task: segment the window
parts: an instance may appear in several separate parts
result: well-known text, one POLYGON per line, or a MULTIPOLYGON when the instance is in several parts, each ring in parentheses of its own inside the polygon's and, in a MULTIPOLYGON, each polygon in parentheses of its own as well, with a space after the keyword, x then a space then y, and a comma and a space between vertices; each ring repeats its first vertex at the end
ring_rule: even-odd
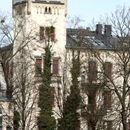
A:
POLYGON ((45 34, 46 39, 47 37, 47 40, 54 42, 55 38, 55 29, 52 25, 51 27, 46 27, 45 34))
POLYGON ((92 90, 90 90, 88 94, 88 105, 92 105, 94 107, 96 104, 96 92, 92 90))
POLYGON ((42 58, 36 58, 36 64, 35 62, 36 68, 36 74, 40 74, 40 73, 42 70, 42 62, 43 62, 42 58))
POLYGON ((104 79, 106 80, 107 79, 111 79, 112 71, 112 63, 110 62, 105 62, 104 65, 104 79))
POLYGON ((40 27, 40 40, 44 40, 45 39, 44 34, 44 27, 40 27))
POLYGON ((9 126, 7 126, 6 130, 11 130, 11 127, 9 126))
POLYGON ((22 7, 21 6, 17 6, 16 9, 16 15, 22 15, 22 7))
POLYGON ((2 110, 0 108, 0 130, 2 130, 2 110))
POLYGON ((54 42, 55 40, 55 29, 52 25, 51 27, 40 27, 40 40, 44 40, 54 42))
POLYGON ((58 75, 59 73, 59 60, 60 59, 56 58, 54 59, 53 60, 53 74, 58 75))
POLYGON ((56 92, 55 87, 51 87, 52 99, 53 104, 52 102, 53 108, 55 105, 55 98, 56 92))
POLYGON ((47 11, 47 7, 45 7, 45 13, 49 12, 47 11))
POLYGON ((47 8, 49 7, 45 7, 45 9, 44 13, 47 14, 51 14, 52 12, 51 7, 47 8))
POLYGON ((128 130, 130 130, 130 118, 128 121, 127 127, 128 125, 128 130))
POLYGON ((112 121, 107 121, 107 130, 112 130, 112 121))
POLYGON ((88 74, 88 78, 89 82, 97 81, 97 63, 94 61, 89 61, 88 64, 88 72, 89 70, 88 74))
POLYGON ((51 13, 51 8, 49 7, 48 13, 51 14, 52 12, 51 13))
POLYGON ((111 107, 111 103, 112 101, 111 102, 112 98, 111 91, 109 90, 105 90, 104 93, 104 107, 109 109, 111 107))

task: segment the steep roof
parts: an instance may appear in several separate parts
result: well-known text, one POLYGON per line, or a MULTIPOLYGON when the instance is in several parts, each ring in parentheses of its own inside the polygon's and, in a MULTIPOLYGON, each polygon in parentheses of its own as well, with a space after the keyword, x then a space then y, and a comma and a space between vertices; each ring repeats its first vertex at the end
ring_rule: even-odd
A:
POLYGON ((82 29, 67 29, 67 39, 66 48, 69 49, 79 48, 82 49, 87 49, 88 47, 92 47, 96 49, 101 49, 110 50, 114 48, 117 42, 117 39, 111 35, 111 34, 110 30, 108 34, 108 32, 101 33, 103 32, 98 33, 96 28, 95 32, 88 29, 84 29, 80 28, 82 29))

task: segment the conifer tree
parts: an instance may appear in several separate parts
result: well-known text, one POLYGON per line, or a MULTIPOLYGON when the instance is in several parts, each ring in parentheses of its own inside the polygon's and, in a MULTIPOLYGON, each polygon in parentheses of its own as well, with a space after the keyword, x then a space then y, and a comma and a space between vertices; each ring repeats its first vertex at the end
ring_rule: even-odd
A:
POLYGON ((54 98, 52 94, 51 88, 50 83, 51 85, 51 75, 52 77, 51 70, 51 46, 47 45, 45 48, 44 63, 44 69, 42 75, 41 73, 42 83, 39 87, 39 98, 38 105, 40 109, 38 120, 38 128, 41 130, 55 130, 55 118, 52 116, 53 114, 52 110, 54 98))
POLYGON ((59 130, 79 130, 80 128, 79 123, 80 125, 79 120, 79 115, 78 111, 80 103, 80 96, 79 83, 78 79, 80 72, 80 60, 79 58, 80 52, 76 52, 78 53, 75 57, 75 54, 73 50, 72 66, 71 70, 72 80, 72 85, 70 87, 70 94, 67 98, 63 105, 63 116, 59 121, 59 130))

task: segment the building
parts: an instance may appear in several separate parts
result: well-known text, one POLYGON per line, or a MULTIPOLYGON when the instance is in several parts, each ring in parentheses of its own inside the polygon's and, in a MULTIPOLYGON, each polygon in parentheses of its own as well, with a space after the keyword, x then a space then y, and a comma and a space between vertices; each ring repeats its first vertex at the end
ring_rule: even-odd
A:
MULTIPOLYGON (((44 47, 49 43, 52 47, 53 54, 52 59, 52 74, 53 72, 52 81, 52 91, 56 91, 61 84, 60 81, 62 73, 61 66, 60 64, 63 64, 64 60, 65 49, 66 39, 66 25, 67 5, 66 0, 53 0, 55 1, 49 0, 50 1, 42 0, 27 0, 29 1, 23 0, 14 0, 13 3, 13 12, 14 28, 14 32, 16 39, 13 45, 13 54, 17 53, 14 58, 14 72, 15 86, 19 86, 16 90, 20 92, 15 94, 14 99, 18 100, 18 99, 26 104, 26 108, 23 113, 23 111, 22 107, 17 109, 21 115, 22 118, 22 116, 26 117, 25 126, 26 129, 30 129, 32 128, 37 129, 36 122, 37 124, 37 118, 39 111, 38 104, 37 106, 38 94, 38 85, 34 82, 39 78, 36 73, 35 68, 35 64, 41 67, 41 70, 43 70, 44 64, 44 47), (22 75, 22 74, 28 76, 25 78, 29 79, 25 82, 24 81, 26 80, 20 80, 22 75), (23 85, 24 86, 25 86, 24 92, 26 93, 26 96, 23 96, 21 89, 23 85), (24 63, 23 65, 20 63, 24 63), (19 70, 21 70, 21 74, 20 72, 19 70), (28 110, 32 110, 31 112, 28 110), (25 115, 27 114, 30 116, 25 115)), ((58 106, 55 106, 55 111, 54 115, 56 119, 60 117, 56 116, 58 115, 58 106)), ((20 128, 21 130, 23 126, 20 124, 20 128)), ((21 78, 24 79, 24 77, 21 78)))
POLYGON ((6 57, 5 59, 7 52, 10 50, 6 47, 4 47, 1 49, 1 53, 0 60, 1 58, 0 71, 0 130, 12 130, 13 128, 13 118, 14 104, 14 100, 13 102, 12 98, 9 97, 7 91, 7 83, 9 83, 9 80, 7 82, 7 78, 5 78, 5 76, 9 76, 7 77, 10 78, 10 77, 12 73, 10 73, 11 68, 10 68, 8 63, 7 62, 6 57), (4 58, 1 56, 3 56, 2 53, 4 54, 4 58), (6 51, 6 55, 5 53, 6 51))
MULTIPOLYGON (((96 24, 96 30, 92 31, 87 29, 68 29, 68 34, 66 47, 67 51, 67 56, 72 55, 72 51, 80 51, 81 67, 81 83, 80 81, 81 89, 81 94, 83 98, 83 106, 81 106, 81 114, 83 118, 81 118, 81 129, 90 129, 88 130, 96 129, 107 130, 112 129, 110 130, 122 129, 121 118, 120 119, 122 109, 122 105, 121 100, 124 102, 126 107, 125 110, 127 116, 126 123, 126 128, 129 129, 129 96, 130 98, 129 91, 129 87, 124 87, 124 77, 122 77, 122 74, 126 74, 128 76, 126 81, 127 86, 129 86, 129 78, 128 73, 130 61, 129 60, 129 46, 126 45, 129 41, 127 37, 118 39, 118 37, 112 36, 112 30, 111 25, 106 25, 96 24), (126 70, 122 70, 122 67, 127 68, 126 70), (124 61, 123 63, 124 59, 128 61, 127 64, 124 61), (123 101, 123 95, 126 98, 123 101), (124 91, 121 90, 124 89, 124 91)), ((67 61, 70 62, 72 61, 67 61)))
MULTIPOLYGON (((52 86, 53 90, 57 92, 58 87, 62 87, 61 81, 64 71, 63 72, 64 62, 65 62, 66 71, 66 78, 71 78, 69 71, 71 66, 72 50, 76 51, 79 50, 81 51, 81 58, 83 63, 81 70, 81 78, 80 87, 85 88, 83 95, 84 100, 83 105, 81 109, 81 115, 88 114, 90 118, 86 117, 81 118, 81 129, 94 129, 98 126, 99 129, 117 129, 120 127, 121 130, 120 124, 118 119, 116 120, 120 115, 115 109, 121 106, 116 104, 119 102, 115 98, 114 94, 111 90, 111 85, 114 86, 109 82, 112 78, 112 73, 117 71, 115 67, 113 71, 113 69, 118 61, 117 55, 114 49, 121 46, 117 46, 117 39, 112 37, 111 30, 111 25, 104 25, 104 33, 102 33, 102 25, 97 23, 96 31, 92 31, 88 29, 66 29, 67 2, 66 0, 26 0, 13 0, 13 10, 14 28, 14 32, 16 39, 13 45, 13 54, 17 54, 14 58, 14 68, 15 70, 14 77, 16 81, 14 86, 20 86, 16 89, 20 92, 19 88, 24 84, 23 80, 19 85, 19 81, 22 71, 24 75, 28 75, 30 77, 25 77, 28 79, 28 83, 24 85, 27 93, 26 98, 19 93, 16 94, 14 98, 18 99, 18 97, 20 101, 28 101, 27 109, 24 111, 28 113, 28 108, 31 108, 32 110, 27 119, 26 123, 30 122, 29 126, 26 126, 26 130, 27 129, 33 128, 37 121, 37 117, 39 110, 37 103, 38 96, 37 92, 37 86, 35 83, 35 79, 37 78, 35 70, 35 63, 43 69, 44 67, 44 48, 49 42, 52 46, 53 55, 52 62, 52 74, 53 72, 52 81, 53 81, 52 86), (101 58, 102 62, 101 61, 97 58, 101 58), (96 107, 99 106, 99 109, 96 107), (24 63, 23 65, 20 63, 24 63), (34 87, 32 90, 32 86, 34 87)), ((58 113, 54 113, 55 118, 58 120, 59 109, 57 105, 55 105, 54 110, 58 113)), ((121 78, 115 80, 115 83, 118 87, 118 83, 121 82, 121 78)), ((67 84, 71 85, 71 81, 67 81, 67 84)), ((20 107, 18 111, 22 111, 20 107)), ((125 96, 128 98, 128 95, 125 96)), ((37 129, 37 127, 34 128, 37 129)))

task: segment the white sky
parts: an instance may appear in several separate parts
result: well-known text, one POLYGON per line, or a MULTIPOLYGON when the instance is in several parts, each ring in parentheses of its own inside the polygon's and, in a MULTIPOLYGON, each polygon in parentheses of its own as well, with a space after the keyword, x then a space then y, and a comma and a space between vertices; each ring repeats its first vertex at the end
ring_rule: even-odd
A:
MULTIPOLYGON (((107 14, 111 14, 109 13, 114 12, 114 10, 120 7, 126 5, 124 6, 130 7, 130 0, 68 0, 68 16, 72 17, 77 16, 75 17, 79 17, 84 20, 85 20, 85 24, 90 24, 94 18, 95 22, 96 21, 100 20, 99 19, 107 14)), ((1 13, 9 12, 11 13, 12 4, 12 0, 1 0, 0 3, 0 9, 1 13)))

